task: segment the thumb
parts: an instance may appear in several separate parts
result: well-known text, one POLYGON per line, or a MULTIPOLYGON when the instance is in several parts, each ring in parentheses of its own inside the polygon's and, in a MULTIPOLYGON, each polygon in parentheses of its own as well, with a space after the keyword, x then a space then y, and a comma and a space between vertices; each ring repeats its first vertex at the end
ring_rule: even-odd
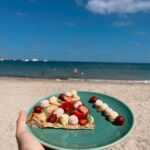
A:
POLYGON ((16 135, 18 135, 23 132, 26 131, 26 112, 24 111, 20 111, 16 124, 16 135))

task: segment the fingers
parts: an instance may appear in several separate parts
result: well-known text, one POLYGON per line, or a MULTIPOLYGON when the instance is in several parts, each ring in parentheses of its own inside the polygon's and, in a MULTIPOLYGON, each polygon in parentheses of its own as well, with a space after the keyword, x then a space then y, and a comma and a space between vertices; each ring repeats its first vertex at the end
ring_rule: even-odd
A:
POLYGON ((16 135, 18 135, 23 132, 26 131, 26 112, 24 111, 20 111, 17 121, 16 128, 16 135))
POLYGON ((45 146, 43 146, 45 150, 55 150, 50 148, 49 148, 45 146))

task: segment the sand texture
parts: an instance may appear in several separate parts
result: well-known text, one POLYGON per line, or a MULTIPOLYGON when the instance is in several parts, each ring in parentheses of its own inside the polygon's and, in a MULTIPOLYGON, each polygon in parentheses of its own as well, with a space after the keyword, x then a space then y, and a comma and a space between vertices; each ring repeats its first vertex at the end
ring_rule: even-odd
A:
POLYGON ((39 99, 51 94, 62 91, 67 90, 73 89, 85 91, 93 91, 111 95, 121 100, 130 106, 130 107, 134 113, 136 121, 136 127, 132 133, 127 139, 120 143, 108 149, 109 150, 150 150, 150 83, 131 83, 123 82, 101 81, 97 82, 93 81, 60 81, 44 79, 37 79, 17 78, 13 78, 1 77, 0 80, 0 103, 1 101, 0 110, 0 150, 18 150, 15 136, 16 121, 18 113, 21 109, 28 110, 29 107, 39 99))

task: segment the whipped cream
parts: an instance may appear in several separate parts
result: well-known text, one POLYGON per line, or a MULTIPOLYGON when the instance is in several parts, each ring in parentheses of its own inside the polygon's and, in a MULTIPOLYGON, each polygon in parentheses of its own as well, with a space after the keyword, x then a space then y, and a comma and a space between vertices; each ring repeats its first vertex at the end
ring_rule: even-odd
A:
POLYGON ((40 106, 43 107, 48 107, 49 105, 49 101, 48 100, 44 100, 40 102, 40 106))
POLYGON ((116 111, 112 111, 109 116, 109 119, 112 123, 119 115, 116 111))
POLYGON ((99 99, 97 100, 96 101, 94 105, 96 107, 98 107, 102 105, 104 103, 99 99))
POLYGON ((72 95, 73 94, 69 91, 68 91, 64 93, 66 94, 64 95, 71 97, 72 95))
POLYGON ((68 124, 69 116, 68 114, 63 114, 60 118, 60 123, 64 125, 67 125, 68 124))
POLYGON ((104 115, 107 117, 113 112, 113 109, 112 109, 108 107, 108 108, 105 109, 104 115))
POLYGON ((74 125, 77 124, 79 120, 78 120, 77 116, 73 115, 72 114, 69 118, 68 122, 70 125, 74 125))
POLYGON ((56 116, 58 117, 62 116, 64 114, 64 110, 62 108, 58 108, 52 113, 54 114, 58 115, 56 116))
POLYGON ((72 97, 77 97, 77 91, 73 90, 71 91, 72 97))
POLYGON ((78 101, 74 104, 74 108, 76 108, 77 109, 79 105, 80 105, 84 104, 80 101, 78 101))
POLYGON ((57 97, 54 96, 50 98, 49 101, 50 104, 58 105, 59 107, 60 104, 57 98, 57 97))
POLYGON ((109 106, 105 103, 104 103, 98 107, 98 111, 102 112, 106 110, 108 107, 109 106))

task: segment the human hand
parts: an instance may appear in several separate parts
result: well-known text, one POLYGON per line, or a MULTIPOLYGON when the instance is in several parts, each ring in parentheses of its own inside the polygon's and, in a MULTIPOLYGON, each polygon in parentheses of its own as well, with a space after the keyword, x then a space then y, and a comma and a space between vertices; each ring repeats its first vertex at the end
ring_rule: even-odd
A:
POLYGON ((43 146, 28 132, 26 128, 26 122, 27 116, 26 118, 26 113, 25 111, 21 111, 17 120, 16 129, 16 137, 18 144, 19 150, 53 150, 48 148, 47 148, 43 146))

